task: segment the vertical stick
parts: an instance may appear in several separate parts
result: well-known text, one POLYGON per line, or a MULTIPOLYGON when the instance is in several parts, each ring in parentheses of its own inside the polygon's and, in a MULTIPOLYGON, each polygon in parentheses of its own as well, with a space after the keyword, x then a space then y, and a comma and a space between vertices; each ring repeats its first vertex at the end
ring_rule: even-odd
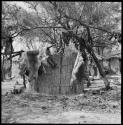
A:
POLYGON ((10 45, 11 48, 10 53, 10 78, 12 75, 12 42, 11 40, 10 45))
POLYGON ((5 55, 3 53, 2 64, 1 62, 2 66, 2 80, 6 79, 5 78, 4 65, 4 61, 5 55))
POLYGON ((53 28, 54 32, 54 41, 55 39, 55 28, 53 28))
POLYGON ((60 81, 59 90, 59 94, 61 94, 61 83, 62 85, 61 81, 62 71, 62 65, 63 57, 64 49, 61 36, 60 34, 60 44, 62 45, 60 45, 62 48, 62 50, 60 54, 60 81))

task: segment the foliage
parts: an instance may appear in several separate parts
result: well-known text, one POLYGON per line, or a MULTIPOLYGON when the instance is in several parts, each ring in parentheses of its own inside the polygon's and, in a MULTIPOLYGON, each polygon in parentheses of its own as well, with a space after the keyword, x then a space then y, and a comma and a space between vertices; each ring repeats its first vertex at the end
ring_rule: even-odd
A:
POLYGON ((27 11, 27 10, 14 4, 9 4, 9 2, 2 2, 2 33, 5 34, 10 34, 14 36, 19 35, 23 37, 29 41, 33 40, 35 36, 36 37, 39 37, 40 40, 44 42, 48 41, 51 42, 59 42, 59 33, 61 34, 65 29, 66 28, 59 29, 58 27, 56 32, 55 33, 55 40, 54 37, 54 30, 51 28, 40 28, 43 27, 48 27, 65 26, 72 30, 73 30, 73 32, 85 38, 87 35, 86 29, 82 30, 85 28, 83 24, 87 24, 85 25, 93 27, 95 28, 90 28, 90 32, 93 40, 93 45, 97 47, 100 43, 104 45, 112 42, 109 39, 110 35, 109 34, 108 32, 112 32, 113 31, 117 31, 117 27, 122 24, 120 24, 121 18, 121 13, 119 12, 121 8, 121 3, 119 2, 30 2, 24 1, 25 5, 28 5, 28 7, 32 11, 27 11), (107 32, 103 32, 97 28, 101 28, 105 29, 107 32))

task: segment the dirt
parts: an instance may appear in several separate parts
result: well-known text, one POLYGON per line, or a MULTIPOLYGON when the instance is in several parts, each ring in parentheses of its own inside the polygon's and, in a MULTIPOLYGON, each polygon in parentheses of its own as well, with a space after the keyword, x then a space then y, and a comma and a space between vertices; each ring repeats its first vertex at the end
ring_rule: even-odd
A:
MULTIPOLYGON (((25 92, 20 94, 7 94, 7 92, 10 92, 13 88, 17 80, 21 83, 22 83, 22 80, 19 76, 18 73, 18 66, 14 65, 16 66, 13 66, 13 74, 14 78, 11 80, 6 80, 0 84, 2 84, 2 123, 79 123, 88 123, 95 124, 93 123, 113 124, 117 123, 120 124, 121 122, 121 77, 115 80, 111 79, 110 80, 112 88, 112 89, 106 91, 102 89, 104 87, 104 83, 100 80, 93 81, 91 86, 89 88, 85 88, 85 93, 77 95, 61 95, 53 96, 44 94, 34 93, 25 92)), ((114 75, 113 78, 115 78, 114 75)))
MULTIPOLYGON (((85 94, 75 95, 61 95, 53 96, 44 94, 24 92, 24 93, 16 95, 12 94, 5 95, 4 93, 2 96, 2 123, 93 123, 97 123, 112 124, 116 123, 120 124, 121 122, 121 89, 117 87, 113 87, 110 91, 106 91, 102 89, 94 90, 89 90, 84 93, 85 94)), ((3 86, 2 90, 6 90, 3 86)))

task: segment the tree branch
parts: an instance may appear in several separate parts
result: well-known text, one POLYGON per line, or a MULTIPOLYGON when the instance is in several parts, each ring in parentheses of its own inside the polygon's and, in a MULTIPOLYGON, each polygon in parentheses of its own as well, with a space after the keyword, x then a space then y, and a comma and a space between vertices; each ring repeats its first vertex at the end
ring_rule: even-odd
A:
POLYGON ((11 58, 21 55, 18 53, 14 55, 11 55, 13 56, 6 59, 8 60, 12 59, 11 58))
POLYGON ((71 17, 70 17, 65 14, 59 9, 57 7, 57 4, 53 2, 49 2, 54 6, 55 10, 57 8, 57 10, 59 13, 63 13, 61 14, 66 18, 71 19, 80 23, 81 26, 82 24, 82 26, 91 28, 100 30, 104 32, 106 32, 110 34, 120 34, 116 32, 111 32, 106 30, 101 27, 96 27, 83 23, 77 19, 75 19, 71 17))
MULTIPOLYGON (((28 29, 30 28, 24 29, 19 32, 14 36, 11 37, 13 38, 17 36, 24 31, 28 30, 26 31, 28 31, 40 28, 64 28, 62 27, 51 27, 53 26, 41 27, 39 27, 41 26, 32 28, 28 29)), ((14 34, 13 33, 13 35, 14 35, 14 34)))
MULTIPOLYGON (((25 51, 22 50, 21 51, 13 52, 12 53, 13 54, 18 54, 19 52, 19 54, 25 51)), ((4 55, 7 54, 5 55, 10 55, 11 53, 10 52, 6 53, 0 53, 4 55)))
POLYGON ((82 24, 82 26, 91 28, 100 30, 104 32, 106 32, 110 34, 117 34, 117 32, 111 32, 106 30, 101 27, 96 27, 83 23, 80 21, 71 17, 68 17, 66 14, 65 17, 76 21, 80 23, 81 26, 82 24))

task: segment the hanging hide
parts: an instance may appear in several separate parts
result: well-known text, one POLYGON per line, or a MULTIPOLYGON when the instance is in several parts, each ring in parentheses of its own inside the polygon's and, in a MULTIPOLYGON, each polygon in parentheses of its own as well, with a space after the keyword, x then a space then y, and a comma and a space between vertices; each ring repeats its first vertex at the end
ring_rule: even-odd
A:
POLYGON ((70 83, 71 89, 72 92, 77 93, 77 86, 79 85, 81 90, 80 91, 82 92, 84 88, 83 87, 83 82, 81 85, 82 75, 84 75, 83 72, 84 74, 83 68, 84 70, 84 62, 82 57, 80 53, 78 51, 78 53, 74 66, 72 73, 71 79, 70 83))

